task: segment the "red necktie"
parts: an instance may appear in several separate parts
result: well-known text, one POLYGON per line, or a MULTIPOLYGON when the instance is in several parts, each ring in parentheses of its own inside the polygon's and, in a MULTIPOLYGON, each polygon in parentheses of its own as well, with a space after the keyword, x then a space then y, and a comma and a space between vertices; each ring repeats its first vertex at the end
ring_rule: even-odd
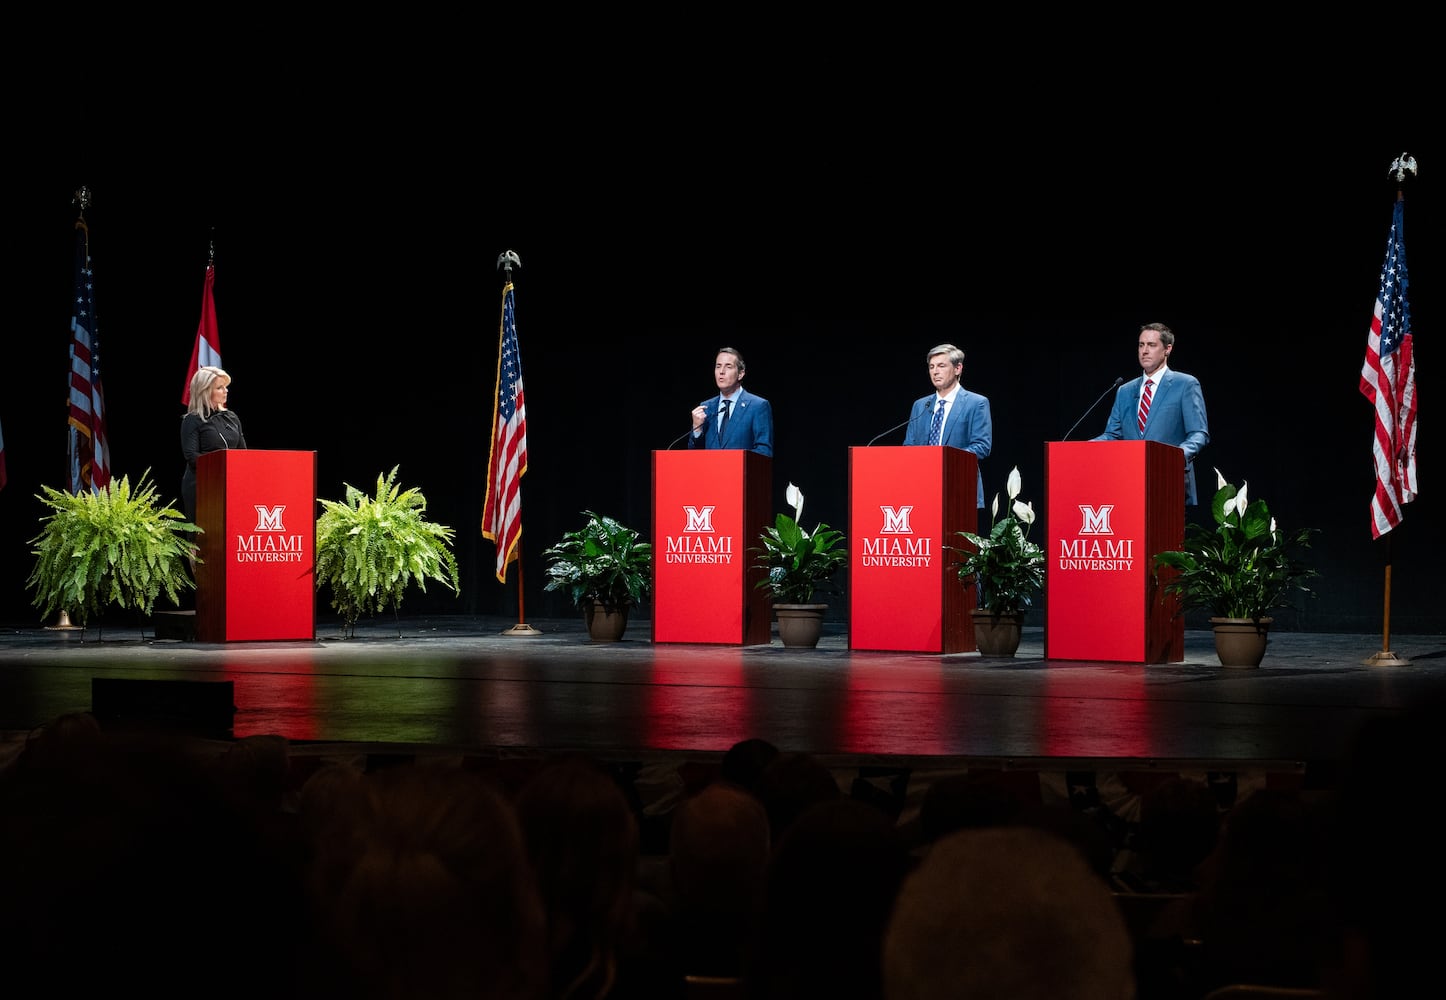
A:
POLYGON ((1144 384, 1143 391, 1141 398, 1137 421, 1139 432, 1143 435, 1151 404, 1152 396, 1152 379, 1147 379, 1144 384))

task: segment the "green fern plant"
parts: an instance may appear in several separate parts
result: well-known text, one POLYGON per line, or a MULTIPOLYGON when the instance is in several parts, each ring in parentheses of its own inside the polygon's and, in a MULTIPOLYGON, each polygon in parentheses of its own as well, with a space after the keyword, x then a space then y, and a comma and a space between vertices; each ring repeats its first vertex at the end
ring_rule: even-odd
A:
POLYGON ((345 501, 319 500, 323 510, 316 524, 315 584, 319 590, 328 586, 332 594, 331 606, 342 618, 346 638, 354 637, 356 624, 363 613, 379 614, 389 608, 397 613, 407 588, 414 584, 425 593, 428 579, 439 581, 455 593, 460 591, 458 567, 451 548, 455 534, 454 529, 425 519, 427 500, 418 488, 402 490, 396 483, 397 465, 388 473, 378 477, 373 497, 345 483, 345 501))
POLYGON ((52 512, 42 519, 42 531, 30 541, 36 561, 25 585, 34 592, 33 603, 46 618, 54 611, 64 611, 83 626, 110 604, 149 616, 162 592, 178 606, 180 592, 196 587, 190 572, 190 559, 195 558, 195 543, 190 534, 200 531, 169 503, 161 505, 148 468, 133 487, 125 475, 100 492, 85 491, 77 494, 44 486, 37 498, 52 512))

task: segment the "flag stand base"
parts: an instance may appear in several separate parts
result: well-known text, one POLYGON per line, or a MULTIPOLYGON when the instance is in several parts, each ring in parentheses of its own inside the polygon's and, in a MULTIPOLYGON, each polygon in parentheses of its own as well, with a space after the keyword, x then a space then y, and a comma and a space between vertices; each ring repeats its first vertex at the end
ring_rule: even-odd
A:
POLYGON ((1400 666, 1409 665, 1410 661, 1399 657, 1394 653, 1388 650, 1384 650, 1374 654, 1362 661, 1365 666, 1400 666))
POLYGON ((519 624, 503 631, 501 634, 505 636, 520 637, 530 637, 539 636, 543 634, 540 630, 534 628, 530 625, 525 623, 519 623, 519 624))
POLYGON ((83 626, 77 626, 71 623, 67 611, 61 611, 55 625, 45 626, 46 630, 66 631, 83 630, 83 626))

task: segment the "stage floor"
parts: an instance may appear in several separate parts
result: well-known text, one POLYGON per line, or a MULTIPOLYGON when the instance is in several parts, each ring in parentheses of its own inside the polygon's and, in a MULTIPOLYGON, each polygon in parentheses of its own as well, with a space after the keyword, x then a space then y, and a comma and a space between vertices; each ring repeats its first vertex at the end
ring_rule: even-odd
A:
POLYGON ((775 635, 769 645, 743 647, 653 644, 648 621, 633 621, 620 643, 591 643, 580 620, 530 621, 538 635, 507 635, 513 619, 446 616, 367 621, 347 640, 336 623, 319 622, 317 641, 210 644, 169 640, 138 629, 66 630, 9 628, 0 633, 0 733, 13 750, 32 729, 66 712, 92 709, 97 682, 117 691, 233 685, 234 712, 221 739, 279 733, 301 748, 506 755, 576 750, 615 759, 691 756, 714 761, 735 742, 754 737, 834 761, 941 768, 983 761, 1014 767, 1130 767, 1295 769, 1344 760, 1358 726, 1446 690, 1446 636, 1392 636, 1391 649, 1405 665, 1365 665, 1382 648, 1380 635, 1274 633, 1260 669, 1220 668, 1209 631, 1187 631, 1183 663, 1151 665, 1044 660, 1042 628, 1030 628, 1016 657, 850 651, 845 625, 832 625, 816 650, 785 649, 775 635))

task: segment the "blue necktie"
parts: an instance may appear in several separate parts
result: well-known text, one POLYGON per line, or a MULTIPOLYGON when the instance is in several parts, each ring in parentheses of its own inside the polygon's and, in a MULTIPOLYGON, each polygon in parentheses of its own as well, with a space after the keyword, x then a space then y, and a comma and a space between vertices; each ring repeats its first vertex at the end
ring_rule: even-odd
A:
POLYGON ((719 438, 721 442, 725 434, 731 412, 731 400, 726 399, 722 401, 723 408, 721 420, 719 426, 719 438))
POLYGON ((940 443, 945 407, 944 401, 936 399, 931 426, 927 444, 932 445, 939 445, 940 443))

